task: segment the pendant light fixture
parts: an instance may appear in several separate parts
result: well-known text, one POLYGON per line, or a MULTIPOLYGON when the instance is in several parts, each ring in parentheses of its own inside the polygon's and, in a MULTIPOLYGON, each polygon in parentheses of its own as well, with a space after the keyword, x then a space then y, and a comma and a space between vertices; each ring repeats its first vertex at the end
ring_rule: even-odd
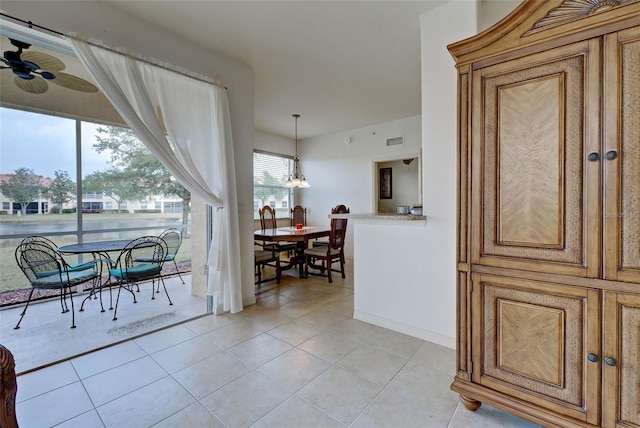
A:
POLYGON ((283 186, 290 187, 309 188, 310 186, 305 176, 300 172, 299 165, 299 160, 297 152, 298 141, 297 132, 297 121, 300 116, 299 114, 293 114, 292 117, 294 117, 295 123, 295 145, 294 168, 294 174, 290 175, 288 179, 283 186))

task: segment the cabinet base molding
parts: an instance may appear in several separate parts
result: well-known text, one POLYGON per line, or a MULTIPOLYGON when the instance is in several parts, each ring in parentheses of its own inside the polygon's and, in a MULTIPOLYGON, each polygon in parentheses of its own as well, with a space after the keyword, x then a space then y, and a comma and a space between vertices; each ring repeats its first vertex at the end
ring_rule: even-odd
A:
POLYGON ((451 390, 460 394, 460 401, 466 408, 472 411, 477 409, 484 403, 531 421, 538 424, 546 427, 563 428, 592 428, 596 426, 587 423, 566 418, 553 412, 547 412, 538 407, 533 407, 528 403, 514 397, 477 384, 456 378, 451 386, 451 390))

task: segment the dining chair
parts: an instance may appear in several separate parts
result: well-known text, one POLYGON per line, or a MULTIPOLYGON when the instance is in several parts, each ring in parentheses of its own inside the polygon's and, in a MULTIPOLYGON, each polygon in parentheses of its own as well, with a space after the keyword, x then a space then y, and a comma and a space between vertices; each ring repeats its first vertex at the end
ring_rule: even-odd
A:
POLYGON ((270 250, 254 250, 255 272, 257 279, 254 284, 258 285, 275 279, 278 285, 280 283, 281 277, 281 269, 279 253, 274 249, 270 250), (264 269, 267 265, 275 269, 275 277, 263 278, 264 269))
POLYGON ((308 248, 304 250, 305 264, 305 275, 310 275, 309 267, 320 270, 320 274, 312 273, 310 274, 324 276, 324 271, 327 271, 328 282, 332 284, 332 272, 340 272, 343 278, 345 278, 344 264, 345 264, 344 250, 345 236, 346 238, 347 219, 342 219, 332 218, 329 240, 327 245, 323 247, 308 248), (336 262, 340 262, 340 270, 332 269, 332 264, 336 262), (322 260, 322 265, 316 265, 317 260, 322 260))
MULTIPOLYGON (((342 204, 340 204, 335 207, 331 209, 331 214, 347 214, 350 212, 349 208, 342 204)), ((328 246, 328 240, 321 239, 317 239, 312 242, 312 247, 324 247, 328 246)))
POLYGON ((307 209, 299 205, 297 205, 290 209, 290 226, 294 227, 299 224, 305 226, 307 225, 307 221, 306 217, 307 213, 307 209))
MULTIPOLYGON (((276 211, 271 207, 266 204, 263 208, 259 209, 260 222, 262 230, 273 228, 273 229, 277 228, 276 211)), ((289 255, 293 252, 295 252, 297 244, 294 242, 280 242, 276 243, 272 242, 265 242, 261 245, 265 251, 274 250, 277 252, 282 252, 286 251, 289 255)))
POLYGON ((68 292, 71 303, 72 319, 71 328, 75 328, 75 312, 72 292, 72 288, 93 280, 95 288, 95 281, 100 279, 100 271, 93 269, 71 270, 61 253, 47 244, 33 241, 19 244, 15 251, 15 258, 18 265, 31 284, 31 289, 26 306, 20 315, 20 319, 14 329, 20 329, 20 324, 29 306, 33 294, 36 289, 59 290, 62 313, 70 312, 65 298, 68 292))
MULTIPOLYGON (((166 242, 168 249, 167 255, 165 257, 165 262, 173 262, 176 269, 176 271, 182 282, 182 284, 186 284, 182 277, 176 261, 176 257, 177 253, 180 248, 182 241, 182 233, 180 229, 176 228, 170 228, 161 233, 159 236, 162 239, 166 242)), ((155 292, 159 292, 159 288, 158 290, 155 292)))
MULTIPOLYGON (((136 295, 132 287, 144 281, 152 281, 152 299, 155 299, 155 280, 162 281, 161 271, 168 251, 167 243, 162 239, 156 236, 147 236, 132 240, 129 244, 127 244, 118 257, 113 267, 109 270, 111 275, 118 283, 118 290, 113 320, 117 320, 117 313, 120 295, 123 288, 133 295, 133 303, 137 303, 136 295)), ((173 305, 165 284, 162 280, 164 290, 170 305, 173 305)))

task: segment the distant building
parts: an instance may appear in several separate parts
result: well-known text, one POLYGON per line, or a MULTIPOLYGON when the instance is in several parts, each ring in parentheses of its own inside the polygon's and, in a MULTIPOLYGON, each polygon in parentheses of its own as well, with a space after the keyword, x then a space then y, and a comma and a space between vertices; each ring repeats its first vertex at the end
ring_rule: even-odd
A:
MULTIPOLYGON (((139 210, 155 210, 164 213, 182 213, 183 208, 183 204, 181 199, 175 196, 152 196, 140 201, 130 201, 120 204, 120 211, 132 213, 139 210)), ((111 198, 98 193, 90 193, 88 194, 83 194, 81 204, 83 213, 100 213, 104 211, 118 211, 117 203, 111 198)), ((58 204, 53 204, 51 200, 45 197, 41 197, 36 200, 29 203, 26 212, 28 214, 49 214, 51 209, 58 204)), ((1 204, 0 211, 5 212, 11 215, 18 215, 21 211, 21 204, 6 198, 0 188, 0 200, 1 204)), ((72 209, 77 208, 77 201, 73 201, 68 203, 63 204, 63 209, 72 209)), ((0 183, 8 181, 14 174, 0 174, 0 183)), ((44 186, 49 186, 53 180, 46 178, 41 178, 40 183, 44 186)))

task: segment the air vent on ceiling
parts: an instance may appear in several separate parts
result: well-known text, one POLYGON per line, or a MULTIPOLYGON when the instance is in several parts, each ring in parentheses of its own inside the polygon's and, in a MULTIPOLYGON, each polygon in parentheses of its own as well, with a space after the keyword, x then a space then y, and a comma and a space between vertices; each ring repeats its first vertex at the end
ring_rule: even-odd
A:
POLYGON ((386 139, 386 145, 387 147, 391 146, 400 145, 404 144, 404 138, 402 137, 393 137, 395 138, 390 138, 386 139))

